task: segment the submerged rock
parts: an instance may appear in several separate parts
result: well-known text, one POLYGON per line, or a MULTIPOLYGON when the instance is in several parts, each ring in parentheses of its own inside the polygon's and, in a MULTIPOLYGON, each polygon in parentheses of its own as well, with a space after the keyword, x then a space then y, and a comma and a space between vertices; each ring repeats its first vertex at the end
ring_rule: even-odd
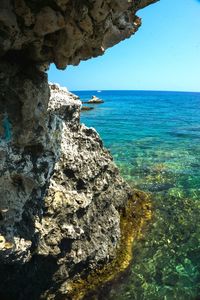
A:
POLYGON ((94 107, 84 106, 82 106, 81 109, 81 111, 89 111, 94 109, 94 107))

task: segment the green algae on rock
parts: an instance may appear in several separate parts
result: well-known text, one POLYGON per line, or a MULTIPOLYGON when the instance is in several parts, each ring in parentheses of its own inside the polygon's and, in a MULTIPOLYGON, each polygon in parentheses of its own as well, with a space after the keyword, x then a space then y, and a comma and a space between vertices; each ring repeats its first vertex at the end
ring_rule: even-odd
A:
POLYGON ((116 252, 112 261, 105 265, 87 274, 86 273, 80 274, 78 278, 71 282, 68 287, 68 291, 71 299, 75 300, 88 299, 92 299, 93 296, 96 300, 96 295, 100 293, 105 287, 105 285, 110 284, 115 281, 122 276, 129 266, 133 258, 134 261, 134 243, 143 237, 143 231, 145 226, 152 216, 152 212, 150 195, 138 190, 133 190, 133 196, 129 200, 124 210, 120 214, 120 220, 121 236, 119 244, 116 248, 116 252))
POLYGON ((200 206, 199 199, 189 199, 178 197, 179 198, 161 195, 154 198, 153 204, 155 211, 147 233, 143 239, 138 241, 134 248, 136 255, 135 260, 130 269, 129 275, 121 284, 121 286, 114 289, 110 289, 106 299, 112 300, 137 299, 141 294, 143 298, 152 300, 157 299, 198 299, 199 289, 200 269, 196 266, 199 259, 199 247, 200 243, 199 236, 200 229, 199 222, 199 214, 200 206))

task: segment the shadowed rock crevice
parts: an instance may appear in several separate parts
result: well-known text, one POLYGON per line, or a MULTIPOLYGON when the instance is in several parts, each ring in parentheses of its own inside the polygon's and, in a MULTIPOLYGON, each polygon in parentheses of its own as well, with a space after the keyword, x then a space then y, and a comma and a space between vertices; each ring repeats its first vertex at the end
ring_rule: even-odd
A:
POLYGON ((23 265, 18 264, 14 265, 7 265, 1 264, 0 275, 1 280, 0 285, 0 298, 5 300, 28 299, 37 300, 35 299, 40 299, 41 295, 44 291, 49 289, 52 285, 52 278, 54 274, 58 268, 56 260, 57 259, 50 256, 45 257, 41 256, 33 256, 31 260, 27 263, 23 265))

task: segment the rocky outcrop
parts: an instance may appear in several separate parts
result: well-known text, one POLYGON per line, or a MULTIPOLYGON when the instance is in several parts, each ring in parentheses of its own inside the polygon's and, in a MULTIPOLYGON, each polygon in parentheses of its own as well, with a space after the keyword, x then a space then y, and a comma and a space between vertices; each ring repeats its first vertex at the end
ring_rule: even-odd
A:
POLYGON ((81 109, 81 111, 89 111, 94 109, 94 107, 84 106, 82 106, 81 109))
POLYGON ((101 99, 95 96, 91 96, 93 97, 88 101, 88 104, 100 104, 105 102, 101 99))
POLYGON ((1 0, 0 5, 0 56, 6 56, 31 60, 45 67, 51 62, 55 63, 58 68, 64 68, 69 64, 77 65, 81 59, 86 59, 103 54, 107 48, 112 46, 135 33, 142 22, 135 14, 137 10, 151 3, 156 2, 156 0, 87 0, 48 0, 44 1, 22 0, 1 0))
MULTIPOLYGON (((25 110, 29 107, 23 102, 19 110, 15 112, 16 123, 20 121, 20 116, 24 116, 21 126, 21 137, 14 131, 20 128, 14 123, 9 129, 4 125, 4 134, 1 139, 0 151, 2 160, 0 184, 1 194, 1 244, 0 258, 1 262, 0 279, 0 299, 38 299, 42 297, 46 299, 56 299, 68 293, 68 280, 84 270, 91 270, 101 264, 108 262, 114 257, 120 237, 120 223, 119 212, 125 205, 131 193, 125 182, 121 179, 109 153, 105 148, 97 132, 92 128, 88 128, 79 123, 79 118, 81 102, 65 89, 62 89, 55 85, 51 85, 51 95, 47 113, 44 104, 37 103, 43 96, 43 100, 48 99, 48 85, 45 89, 46 93, 42 95, 38 94, 43 83, 43 78, 34 83, 26 73, 26 80, 20 90, 21 102, 26 98, 23 93, 28 92, 36 102, 32 104, 32 115, 25 110), (37 114, 38 122, 33 122, 37 114), (26 134, 22 131, 26 127, 26 134)), ((4 124, 9 123, 9 119, 4 113, 2 117, 4 124)), ((12 78, 13 82, 21 80, 15 73, 12 78)))
POLYGON ((68 281, 84 270, 90 271, 114 258, 120 236, 120 222, 119 211, 125 206, 130 193, 129 188, 120 177, 109 153, 104 148, 101 140, 95 130, 81 125, 79 121, 81 102, 65 89, 60 89, 55 85, 51 85, 51 97, 45 70, 53 61, 59 69, 71 64, 76 65, 80 60, 102 55, 106 49, 135 33, 142 21, 135 15, 136 10, 156 1, 152 0, 123 1, 115 0, 44 0, 40 1, 28 0, 1 0, 0 5, 0 207, 0 299, 13 300, 68 299, 68 281))

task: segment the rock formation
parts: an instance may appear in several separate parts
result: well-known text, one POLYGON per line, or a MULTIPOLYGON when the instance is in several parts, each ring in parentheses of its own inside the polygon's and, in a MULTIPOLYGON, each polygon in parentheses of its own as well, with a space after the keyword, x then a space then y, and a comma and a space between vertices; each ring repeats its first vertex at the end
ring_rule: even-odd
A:
POLYGON ((81 109, 81 111, 89 111, 94 109, 94 107, 84 106, 82 106, 81 109))
POLYGON ((88 104, 100 104, 105 102, 101 99, 95 96, 91 96, 93 97, 88 101, 88 104))
MULTIPOLYGON (((21 124, 21 134, 20 139, 15 141, 14 126, 10 134, 16 144, 11 146, 10 141, 6 140, 8 133, 4 134, 1 143, 1 157, 2 161, 0 185, 1 191, 1 241, 0 299, 38 299, 44 292, 44 298, 49 299, 67 295, 67 280, 84 269, 92 269, 99 263, 107 262, 114 257, 116 246, 120 238, 119 217, 120 208, 124 207, 130 194, 129 188, 121 178, 107 150, 103 148, 102 142, 95 130, 79 124, 79 117, 81 102, 75 99, 66 89, 62 89, 55 85, 51 85, 51 95, 48 107, 48 111, 43 114, 41 104, 37 102, 38 111, 33 111, 33 117, 24 109, 24 114, 28 118, 27 123, 21 124), (33 124, 33 118, 37 114, 39 118, 37 124, 33 124), (30 122, 32 129, 27 128, 30 122), (25 134, 22 128, 26 128, 25 134), (48 270, 53 271, 47 274, 48 270), (48 189, 45 193, 48 183, 48 189), (44 135, 42 139, 42 131, 44 135)), ((31 86, 31 81, 26 83, 30 96, 40 90, 42 80, 35 86, 31 86)), ((44 99, 46 95, 39 95, 38 99, 44 99)), ((24 98, 23 89, 20 94, 24 98)), ((17 114, 15 119, 19 122, 17 114)), ((45 98, 48 99, 48 91, 45 98)))
POLYGON ((67 299, 67 287, 68 279, 73 277, 82 270, 95 268, 99 263, 105 263, 115 255, 116 246, 120 238, 119 217, 119 209, 124 207, 130 194, 129 188, 120 177, 110 155, 103 147, 102 142, 95 130, 87 128, 79 123, 80 101, 64 89, 60 89, 55 85, 51 85, 51 96, 45 71, 52 62, 59 68, 64 68, 69 64, 77 65, 80 60, 103 54, 105 49, 132 35, 140 25, 140 20, 135 14, 137 10, 156 1, 152 0, 123 1, 115 0, 45 0, 40 1, 28 0, 1 0, 0 7, 0 163, 0 299, 12 300, 39 299, 67 299))
POLYGON ((7 55, 23 59, 26 58, 38 64, 47 65, 52 62, 59 68, 64 68, 69 64, 77 65, 82 59, 86 59, 103 54, 107 48, 112 46, 135 33, 142 22, 135 14, 137 10, 158 0, 48 0, 44 1, 24 0, 1 0, 0 7, 0 17, 1 31, 0 38, 1 42, 0 47, 0 57, 7 55))

